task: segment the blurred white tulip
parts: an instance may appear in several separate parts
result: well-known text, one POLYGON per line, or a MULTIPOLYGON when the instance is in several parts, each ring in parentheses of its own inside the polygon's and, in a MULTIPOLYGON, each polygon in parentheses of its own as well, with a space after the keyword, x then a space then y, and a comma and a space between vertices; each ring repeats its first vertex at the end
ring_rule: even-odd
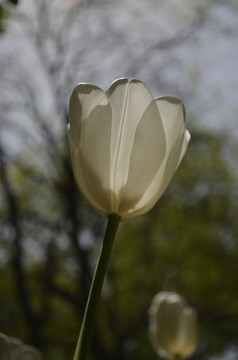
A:
POLYGON ((166 359, 172 360, 179 359, 187 359, 195 351, 197 344, 197 318, 196 311, 189 306, 184 298, 177 294, 172 292, 161 292, 154 297, 149 312, 149 334, 153 348, 158 355, 166 359))
POLYGON ((20 340, 15 338, 9 337, 1 333, 0 334, 0 360, 43 360, 39 351, 33 347, 26 345, 20 340))

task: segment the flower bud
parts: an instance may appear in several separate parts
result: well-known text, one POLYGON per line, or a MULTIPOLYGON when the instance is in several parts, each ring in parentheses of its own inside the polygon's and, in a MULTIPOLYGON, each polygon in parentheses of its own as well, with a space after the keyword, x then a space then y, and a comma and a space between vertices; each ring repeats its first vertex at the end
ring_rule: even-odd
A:
POLYGON ((191 135, 185 128, 185 111, 182 101, 173 97, 161 97, 154 100, 150 91, 143 82, 133 79, 122 78, 113 82, 106 93, 93 84, 80 83, 74 89, 70 98, 70 122, 68 126, 68 134, 71 152, 74 175, 79 188, 84 196, 98 212, 106 216, 114 213, 126 220, 145 213, 151 209, 162 195, 172 178, 184 155, 191 135))
POLYGON ((153 348, 158 355, 166 359, 172 360, 179 359, 187 359, 195 351, 197 344, 197 316, 195 310, 188 306, 186 300, 178 294, 171 292, 161 292, 154 297, 149 312, 149 334, 153 348))

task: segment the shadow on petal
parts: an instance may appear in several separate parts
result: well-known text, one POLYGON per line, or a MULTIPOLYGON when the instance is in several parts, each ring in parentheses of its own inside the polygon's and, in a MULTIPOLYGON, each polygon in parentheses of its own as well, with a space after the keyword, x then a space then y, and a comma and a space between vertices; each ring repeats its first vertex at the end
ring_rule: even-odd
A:
MULTIPOLYGON (((131 213, 141 199, 145 192, 153 181, 164 159, 166 152, 166 146, 164 130, 155 102, 153 100, 146 108, 138 125, 136 130, 131 154, 127 154, 130 156, 129 172, 127 181, 122 196, 122 201, 120 207, 120 213, 130 212, 131 213)), ((141 205, 144 206, 147 201, 149 202, 151 199, 145 198, 145 202, 141 205)))
POLYGON ((181 152, 184 141, 184 139, 185 133, 180 134, 180 135, 175 143, 172 148, 168 158, 162 182, 160 189, 160 197, 166 189, 173 177, 178 167, 179 163, 182 159, 181 158, 181 152))

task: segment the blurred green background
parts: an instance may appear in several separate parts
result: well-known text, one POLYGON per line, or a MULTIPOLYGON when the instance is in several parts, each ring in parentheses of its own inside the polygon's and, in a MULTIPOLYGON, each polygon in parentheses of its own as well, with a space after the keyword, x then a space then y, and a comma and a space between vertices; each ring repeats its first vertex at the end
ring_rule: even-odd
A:
POLYGON ((199 1, 121 0, 85 0, 20 1, 2 1, 0 7, 0 200, 0 332, 19 338, 39 348, 47 360, 63 360, 72 358, 92 277, 105 227, 105 219, 94 211, 82 198, 74 182, 65 127, 68 120, 68 98, 77 82, 92 82, 105 89, 117 77, 135 77, 145 82, 152 90, 154 96, 169 95, 182 97, 187 110, 187 126, 192 136, 186 155, 171 184, 156 206, 147 214, 120 225, 103 289, 90 359, 141 360, 158 358, 151 348, 147 334, 148 322, 147 313, 153 296, 160 291, 175 291, 184 296, 199 314, 199 346, 192 359, 236 359, 238 351, 238 239, 237 106, 238 75, 236 67, 238 55, 237 44, 238 6, 236 1, 199 1))

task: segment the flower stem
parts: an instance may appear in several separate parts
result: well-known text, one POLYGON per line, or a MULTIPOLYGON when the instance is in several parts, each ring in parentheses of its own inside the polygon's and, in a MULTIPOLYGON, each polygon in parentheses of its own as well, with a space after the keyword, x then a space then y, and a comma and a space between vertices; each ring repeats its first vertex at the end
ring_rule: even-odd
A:
POLYGON ((94 327, 97 309, 101 293, 103 283, 114 240, 121 218, 121 217, 115 214, 113 214, 108 216, 108 221, 106 230, 98 261, 95 271, 90 290, 87 303, 81 328, 73 360, 85 360, 87 359, 92 336, 94 327))

